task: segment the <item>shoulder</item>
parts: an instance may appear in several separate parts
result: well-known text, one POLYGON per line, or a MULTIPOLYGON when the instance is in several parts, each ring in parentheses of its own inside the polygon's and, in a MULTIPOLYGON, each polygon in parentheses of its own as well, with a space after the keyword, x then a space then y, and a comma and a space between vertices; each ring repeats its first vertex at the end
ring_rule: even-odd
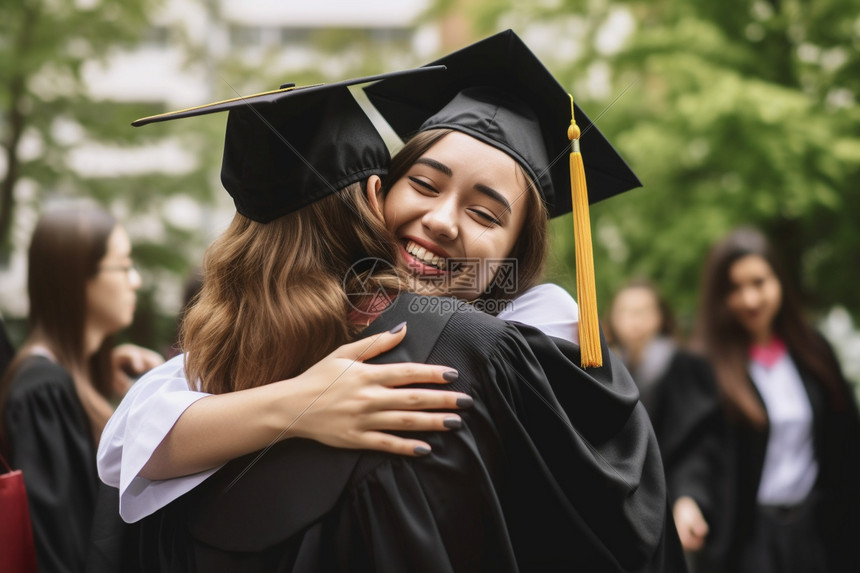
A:
POLYGON ((467 304, 458 301, 460 304, 450 318, 443 333, 449 337, 461 339, 464 344, 486 346, 509 336, 516 331, 503 320, 476 309, 467 304))
POLYGON ((701 355, 683 348, 677 348, 673 358, 673 367, 711 378, 713 377, 713 369, 708 359, 701 355))
POLYGON ((545 283, 536 286, 524 292, 511 301, 509 305, 499 313, 499 317, 508 320, 523 320, 519 318, 535 312, 553 316, 554 320, 566 318, 578 319, 578 306, 575 300, 565 289, 558 285, 550 283, 545 283))
POLYGON ((49 359, 41 356, 32 356, 23 360, 12 377, 8 399, 10 404, 16 401, 23 400, 46 393, 67 393, 74 390, 74 384, 70 375, 63 367, 49 359))
POLYGON ((497 316, 501 319, 518 322, 536 327, 547 335, 578 343, 578 305, 571 295, 563 288, 551 283, 546 283, 535 286, 509 302, 508 306, 497 316))

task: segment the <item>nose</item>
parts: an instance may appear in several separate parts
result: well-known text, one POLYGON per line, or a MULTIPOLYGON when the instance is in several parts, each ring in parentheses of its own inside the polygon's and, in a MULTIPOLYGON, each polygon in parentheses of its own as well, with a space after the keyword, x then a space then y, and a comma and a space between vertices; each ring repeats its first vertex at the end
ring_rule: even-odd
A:
POLYGON ((758 292, 756 288, 747 287, 742 290, 741 295, 741 299, 744 306, 748 309, 753 309, 757 307, 759 303, 760 297, 758 292))
POLYGON ((132 289, 135 290, 139 289, 142 284, 142 279, 136 267, 131 267, 128 272, 129 283, 132 289))
POLYGON ((431 236, 438 239, 454 240, 458 237, 459 229, 457 218, 457 210, 454 200, 448 201, 438 201, 422 218, 422 224, 431 236))

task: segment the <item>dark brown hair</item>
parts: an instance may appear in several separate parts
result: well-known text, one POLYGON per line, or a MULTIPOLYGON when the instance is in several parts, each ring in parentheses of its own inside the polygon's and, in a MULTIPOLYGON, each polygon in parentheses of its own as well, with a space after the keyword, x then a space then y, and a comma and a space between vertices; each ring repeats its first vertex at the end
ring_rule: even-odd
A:
POLYGON ((268 223, 258 223, 237 213, 228 229, 207 249, 203 264, 203 287, 184 319, 180 340, 186 354, 186 372, 189 382, 200 380, 203 391, 217 394, 249 388, 296 376, 338 346, 352 339, 362 325, 352 324, 347 315, 369 303, 366 295, 383 291, 394 294, 406 287, 406 274, 397 268, 398 245, 377 215, 370 209, 362 183, 356 183, 341 191, 268 223))
POLYGON ((804 315, 798 294, 789 280, 775 252, 763 234, 755 229, 743 227, 732 232, 712 247, 703 269, 701 280, 700 299, 693 341, 695 348, 710 358, 730 413, 756 427, 763 427, 766 423, 766 412, 752 389, 747 372, 749 347, 752 342, 751 336, 730 311, 727 302, 732 289, 729 269, 739 260, 749 255, 759 256, 769 264, 782 287, 782 304, 774 319, 773 331, 786 345, 799 370, 807 373, 827 391, 832 409, 839 410, 844 408, 848 399, 843 389, 840 368, 826 342, 809 324, 804 315))
MULTIPOLYGON (((521 173, 527 183, 526 202, 526 217, 521 231, 508 258, 517 260, 517 273, 516 282, 513 289, 507 289, 494 278, 489 289, 474 304, 496 315, 504 306, 498 302, 513 299, 537 284, 542 278, 548 246, 548 210, 541 199, 536 186, 523 168, 518 164, 521 173), (491 301, 495 304, 482 305, 481 302, 491 301)), ((397 181, 403 178, 416 161, 445 136, 451 133, 452 129, 432 129, 415 134, 392 159, 389 172, 383 183, 382 194, 384 198, 397 181)))
POLYGON ((87 206, 49 210, 40 218, 33 233, 28 255, 29 335, 5 374, 0 385, 0 412, 4 411, 9 388, 15 373, 35 342, 45 343, 61 366, 69 372, 80 372, 87 375, 98 392, 107 398, 111 396, 110 355, 113 345, 112 336, 106 339, 98 350, 87 363, 84 346, 84 332, 87 313, 86 294, 87 282, 98 274, 100 262, 106 254, 108 239, 118 224, 114 217, 100 208, 87 206))

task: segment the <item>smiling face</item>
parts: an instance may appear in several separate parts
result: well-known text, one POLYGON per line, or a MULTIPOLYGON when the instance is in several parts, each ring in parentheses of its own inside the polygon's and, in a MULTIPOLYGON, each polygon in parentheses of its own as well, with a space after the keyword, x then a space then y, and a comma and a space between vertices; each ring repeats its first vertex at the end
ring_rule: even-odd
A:
POLYGON ((782 304, 782 287, 770 264, 760 255, 747 255, 734 262, 729 269, 730 291, 727 300, 728 309, 745 330, 749 332, 755 342, 762 343, 768 342, 773 332, 773 324, 782 304))
POLYGON ((386 223, 400 242, 400 253, 407 266, 420 281, 425 294, 456 296, 465 300, 474 300, 481 296, 490 284, 497 266, 484 263, 485 259, 503 259, 509 256, 522 230, 526 216, 527 193, 531 193, 521 167, 507 154, 468 135, 453 131, 443 137, 416 160, 401 178, 394 183, 384 200, 383 213, 386 223))

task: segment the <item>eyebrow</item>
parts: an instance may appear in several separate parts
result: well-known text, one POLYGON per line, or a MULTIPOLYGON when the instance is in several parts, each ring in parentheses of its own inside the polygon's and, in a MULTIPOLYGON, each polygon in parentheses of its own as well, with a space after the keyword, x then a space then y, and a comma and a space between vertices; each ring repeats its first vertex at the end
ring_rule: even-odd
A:
POLYGON ((499 203, 504 207, 506 211, 512 211, 510 204, 507 200, 501 193, 494 189, 483 184, 479 183, 473 187, 478 191, 482 193, 490 198, 495 201, 499 203))
MULTIPOLYGON (((507 200, 499 191, 478 182, 473 188, 499 203, 508 211, 512 211, 510 203, 507 200)), ((436 160, 430 158, 422 157, 415 161, 416 164, 422 164, 437 170, 449 177, 453 176, 452 170, 446 165, 436 160)))
POLYGON ((422 157, 415 161, 416 164, 423 164, 435 169, 441 172, 450 178, 453 174, 452 170, 446 165, 440 162, 433 159, 422 157))

